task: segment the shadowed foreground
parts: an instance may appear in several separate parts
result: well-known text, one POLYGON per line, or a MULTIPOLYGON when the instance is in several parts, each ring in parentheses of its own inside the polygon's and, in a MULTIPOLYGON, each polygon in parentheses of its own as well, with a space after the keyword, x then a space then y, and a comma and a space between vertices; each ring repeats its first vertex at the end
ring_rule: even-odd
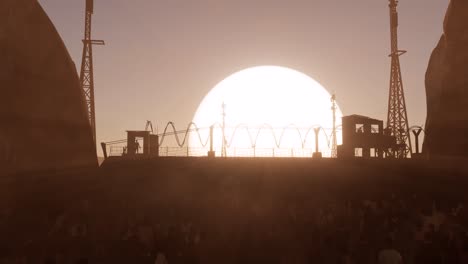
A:
POLYGON ((55 260, 59 263, 76 263, 82 257, 93 263, 154 263, 158 253, 166 257, 169 263, 376 263, 378 253, 387 237, 391 236, 406 263, 429 263, 427 258, 441 260, 434 263, 465 263, 468 252, 468 214, 466 189, 468 170, 448 164, 443 166, 414 162, 396 162, 380 163, 368 161, 353 162, 276 159, 249 159, 217 160, 175 158, 114 164, 105 164, 100 170, 19 175, 1 179, 0 206, 0 255, 5 263, 22 260, 26 263, 44 263, 45 259, 55 260), (355 262, 343 262, 346 258, 355 262))

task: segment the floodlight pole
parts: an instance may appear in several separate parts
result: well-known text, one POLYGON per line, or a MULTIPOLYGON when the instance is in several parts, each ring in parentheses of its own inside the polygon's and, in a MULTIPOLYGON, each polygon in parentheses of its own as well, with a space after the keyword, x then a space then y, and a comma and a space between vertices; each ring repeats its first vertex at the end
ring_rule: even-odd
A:
POLYGON ((337 141, 336 134, 337 136, 336 125, 336 112, 337 108, 336 101, 336 96, 334 93, 331 98, 332 106, 331 108, 333 117, 332 139, 331 156, 331 158, 337 158, 337 141))
POLYGON ((82 61, 80 75, 80 82, 81 88, 84 92, 86 102, 88 118, 92 129, 92 134, 94 142, 96 142, 96 127, 95 108, 94 85, 93 59, 92 46, 95 45, 105 45, 105 42, 102 40, 92 40, 91 36, 92 28, 92 15, 94 11, 94 0, 86 0, 85 30, 83 42, 83 48, 82 61))
POLYGON ((228 156, 227 155, 226 150, 226 146, 225 129, 225 125, 226 109, 226 105, 223 101, 222 106, 222 152, 221 156, 224 157, 228 156))

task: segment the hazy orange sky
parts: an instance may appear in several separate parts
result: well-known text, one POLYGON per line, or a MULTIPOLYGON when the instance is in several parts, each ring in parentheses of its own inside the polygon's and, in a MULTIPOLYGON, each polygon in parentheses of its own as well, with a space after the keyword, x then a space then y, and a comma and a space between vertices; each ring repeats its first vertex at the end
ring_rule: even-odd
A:
MULTIPOLYGON (((390 66, 390 58, 388 1, 384 0, 230 0, 141 0, 137 1, 119 0, 95 0, 94 28, 93 35, 95 39, 105 39, 107 46, 94 49, 98 142, 125 138, 124 131, 130 129, 143 129, 147 120, 152 120, 155 126, 160 127, 173 120, 181 129, 191 121, 198 105, 206 94, 219 82, 232 73, 245 68, 262 65, 275 65, 293 68, 310 76, 318 81, 331 92, 335 91, 344 114, 361 114, 386 120, 390 66)), ((448 0, 401 0, 399 5, 400 23, 400 48, 408 51, 401 60, 410 125, 424 125, 426 114, 424 76, 430 55, 442 32, 442 24, 448 0)), ((59 31, 79 70, 81 61, 84 15, 84 0, 39 0, 59 31)))

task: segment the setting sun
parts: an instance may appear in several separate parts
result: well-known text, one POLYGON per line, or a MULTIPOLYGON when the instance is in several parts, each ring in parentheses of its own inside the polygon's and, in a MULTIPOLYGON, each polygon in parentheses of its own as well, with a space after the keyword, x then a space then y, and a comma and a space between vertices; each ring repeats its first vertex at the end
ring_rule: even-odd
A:
MULTIPOLYGON (((213 88, 204 98, 195 114, 193 121, 200 129, 214 126, 213 146, 217 156, 225 152, 227 156, 281 156, 310 157, 315 147, 314 128, 322 128, 319 135, 319 148, 324 156, 330 156, 330 141, 333 115, 331 109, 330 93, 317 82, 303 73, 288 68, 273 66, 261 66, 247 69, 229 76, 213 88), (224 104, 225 142, 225 149, 223 150, 223 106, 224 104)), ((209 147, 203 147, 196 132, 190 135, 190 147, 202 149, 207 151, 209 147)), ((338 106, 336 114, 338 127, 341 123, 342 113, 338 106)), ((209 138, 209 130, 200 130, 201 138, 209 138)), ((342 136, 337 136, 339 143, 342 136)))

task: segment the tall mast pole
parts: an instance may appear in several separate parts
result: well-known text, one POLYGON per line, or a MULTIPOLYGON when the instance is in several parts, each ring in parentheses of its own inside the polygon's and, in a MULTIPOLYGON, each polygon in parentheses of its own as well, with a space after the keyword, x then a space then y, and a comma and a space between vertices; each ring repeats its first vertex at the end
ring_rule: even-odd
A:
POLYGON ((398 0, 389 0, 391 33, 391 54, 389 55, 391 58, 391 70, 390 83, 388 107, 387 125, 392 135, 396 138, 397 148, 394 152, 395 157, 402 158, 408 158, 411 154, 411 139, 409 133, 409 129, 406 105, 403 86, 399 57, 407 52, 398 49, 398 11, 397 13, 398 0))
POLYGON ((222 106, 222 155, 220 156, 225 157, 227 156, 226 149, 226 142, 225 131, 225 127, 226 109, 226 105, 223 101, 222 106))
POLYGON ((83 42, 83 48, 82 61, 80 75, 80 85, 84 92, 87 108, 88 118, 92 129, 93 137, 94 142, 96 143, 96 127, 95 106, 94 83, 93 60, 92 45, 103 45, 105 44, 103 40, 92 40, 91 36, 92 30, 92 15, 94 11, 94 0, 86 0, 85 26, 85 30, 83 42))
POLYGON ((336 96, 334 93, 331 98, 332 106, 331 108, 333 117, 332 139, 331 156, 333 158, 337 158, 337 141, 336 134, 337 136, 336 125, 336 112, 337 108, 336 101, 336 96))

